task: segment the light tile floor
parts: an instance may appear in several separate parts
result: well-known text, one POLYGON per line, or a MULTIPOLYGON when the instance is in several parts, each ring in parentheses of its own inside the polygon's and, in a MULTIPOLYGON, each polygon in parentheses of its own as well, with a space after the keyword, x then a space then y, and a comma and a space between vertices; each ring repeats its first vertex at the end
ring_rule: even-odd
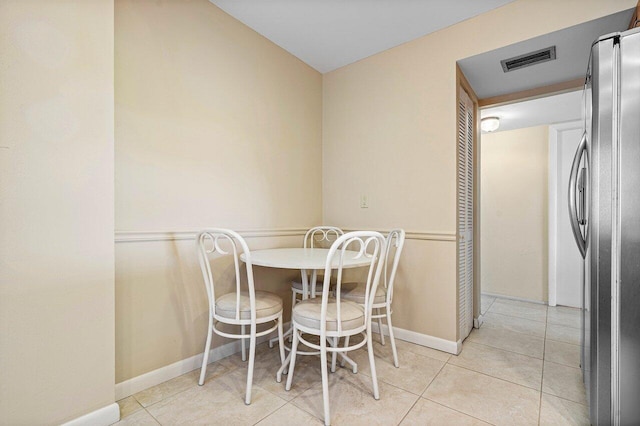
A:
MULTIPOLYGON (((351 355, 360 365, 357 375, 344 367, 329 375, 332 425, 584 425, 589 424, 585 397, 579 366, 579 310, 570 308, 554 307, 490 297, 482 295, 482 306, 485 322, 480 330, 474 330, 464 344, 461 354, 456 356, 397 340, 400 368, 393 367, 390 345, 374 344, 381 399, 373 400, 367 354, 362 348, 351 355)), ((274 381, 279 361, 278 350, 263 344, 257 349, 252 405, 244 406, 246 366, 237 354, 209 365, 205 386, 197 386, 198 371, 194 371, 119 401, 122 419, 117 425, 219 424, 224 425, 321 425, 323 417, 322 392, 319 360, 315 357, 301 357, 297 363, 291 391, 284 391, 284 383, 274 381)))

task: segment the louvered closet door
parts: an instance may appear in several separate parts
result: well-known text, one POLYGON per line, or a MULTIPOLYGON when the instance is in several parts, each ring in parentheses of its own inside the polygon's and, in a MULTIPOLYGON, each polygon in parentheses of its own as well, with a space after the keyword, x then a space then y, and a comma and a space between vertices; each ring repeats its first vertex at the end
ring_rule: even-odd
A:
POLYGON ((473 137, 474 107, 473 103, 465 91, 461 88, 458 103, 458 119, 457 174, 457 199, 458 227, 457 231, 459 313, 459 332, 461 340, 465 339, 469 334, 473 326, 473 137))

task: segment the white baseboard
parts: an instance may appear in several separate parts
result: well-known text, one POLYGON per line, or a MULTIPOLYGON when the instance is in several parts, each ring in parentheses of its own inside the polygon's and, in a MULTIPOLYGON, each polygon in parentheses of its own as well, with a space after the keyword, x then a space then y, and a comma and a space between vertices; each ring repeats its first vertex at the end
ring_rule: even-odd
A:
MULTIPOLYGON (((462 345, 462 341, 451 341, 429 335, 423 334, 408 330, 395 327, 393 327, 394 335, 398 339, 402 340, 434 349, 457 355, 461 352, 462 345)), ((378 323, 374 322, 372 324, 372 328, 374 332, 378 332, 378 323)), ((388 335, 388 326, 385 324, 382 325, 385 335, 388 335)))
POLYGON ((501 299, 506 299, 525 302, 538 304, 547 305, 547 302, 542 301, 523 298, 512 296, 498 294, 482 292, 481 294, 485 296, 493 297, 501 299))
MULTIPOLYGON (((174 378, 200 368, 202 363, 202 353, 191 357, 116 384, 115 389, 115 397, 117 401, 174 378)), ((394 327, 394 336, 401 340, 453 354, 459 354, 462 347, 462 341, 451 341, 432 336, 394 327)), ((241 350, 241 344, 239 340, 211 349, 209 357, 209 364, 238 352, 241 350)), ((262 343, 275 335, 258 338, 258 343, 262 343)), ((374 332, 378 332, 378 323, 372 323, 374 332)), ((387 325, 383 323, 383 331, 388 335, 387 325)), ((288 323, 284 323, 284 329, 288 330, 288 323)))
MULTIPOLYGON (((116 401, 127 397, 141 391, 202 367, 203 354, 199 354, 149 372, 122 382, 115 385, 115 397, 116 401)), ((212 363, 241 351, 241 344, 240 340, 236 340, 210 350, 208 364, 212 363)), ((273 333, 272 335, 257 338, 258 345, 277 334, 273 333)), ((285 332, 288 328, 288 322, 283 325, 285 332)))
POLYGON ((482 326, 483 322, 483 315, 481 314, 478 316, 479 317, 474 319, 474 328, 478 329, 482 326))
POLYGON ((120 420, 120 411, 118 403, 114 403, 72 420, 63 424, 62 426, 107 426, 117 422, 120 420))

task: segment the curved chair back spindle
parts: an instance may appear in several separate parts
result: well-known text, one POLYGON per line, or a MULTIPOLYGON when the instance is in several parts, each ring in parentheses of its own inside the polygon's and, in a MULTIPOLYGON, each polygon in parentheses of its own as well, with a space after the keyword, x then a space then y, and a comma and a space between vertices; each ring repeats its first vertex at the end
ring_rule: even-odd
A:
POLYGON ((353 372, 357 372, 357 364, 345 353, 367 346, 374 399, 379 399, 379 393, 371 335, 371 324, 374 296, 382 274, 386 247, 386 240, 380 233, 373 231, 357 231, 344 234, 335 240, 328 252, 325 264, 322 298, 320 302, 315 299, 303 300, 294 306, 292 317, 293 329, 293 339, 290 357, 286 390, 291 390, 299 341, 309 347, 320 351, 320 364, 322 376, 324 415, 325 425, 330 425, 329 389, 328 382, 328 353, 332 353, 331 372, 335 371, 338 354, 352 365, 353 372), (343 276, 344 262, 346 258, 366 259, 362 266, 366 271, 365 295, 363 304, 340 299, 343 276), (306 334, 319 336, 319 345, 306 340, 306 334), (331 297, 330 285, 332 274, 335 278, 335 297, 331 297), (350 336, 362 335, 364 339, 356 343, 350 343, 350 336), (339 347, 339 341, 344 337, 344 347, 339 347))
POLYGON ((369 328, 374 296, 382 274, 385 249, 385 240, 381 233, 373 231, 357 231, 344 234, 335 241, 330 248, 325 266, 321 316, 321 337, 326 335, 327 305, 331 293, 329 289, 332 273, 335 278, 335 302, 337 306, 337 320, 338 334, 342 333, 341 305, 342 301, 340 295, 342 283, 343 267, 344 258, 348 251, 353 251, 357 252, 356 258, 367 257, 371 261, 366 265, 367 271, 364 311, 365 328, 369 328), (337 269, 331 264, 338 262, 337 269))
POLYGON ((405 239, 405 231, 402 229, 395 229, 390 231, 386 239, 386 247, 384 269, 384 278, 383 283, 386 290, 386 296, 389 309, 393 299, 393 289, 399 262, 403 248, 405 239), (391 269, 388 268, 391 263, 391 269))
POLYGON ((318 226, 310 229, 305 234, 303 246, 305 248, 324 247, 331 244, 341 236, 345 234, 340 228, 332 226, 318 226))
POLYGON ((251 253, 244 239, 237 233, 231 230, 219 228, 202 230, 196 237, 198 258, 203 276, 209 303, 209 322, 199 381, 199 386, 204 384, 213 333, 223 337, 241 340, 242 361, 246 360, 246 341, 249 341, 249 356, 245 400, 245 404, 250 404, 251 400, 256 342, 257 338, 268 334, 277 329, 281 362, 285 361, 282 319, 282 299, 275 294, 255 290, 251 253), (231 256, 233 261, 235 291, 216 295, 216 287, 211 266, 211 257, 231 256), (230 332, 227 327, 221 329, 216 327, 217 322, 241 327, 239 333, 230 332), (243 288, 240 261, 244 261, 246 270, 246 292, 243 288), (261 331, 256 330, 259 324, 272 324, 261 331), (256 309, 258 304, 261 308, 259 313, 256 309))
MULTIPOLYGON (((199 260, 208 296, 211 313, 215 319, 219 319, 215 312, 215 286, 209 258, 217 254, 222 256, 231 255, 234 263, 236 303, 235 310, 235 320, 240 322, 242 283, 240 269, 240 255, 244 253, 247 278, 247 288, 249 296, 252 320, 255 320, 255 289, 250 250, 243 237, 234 231, 220 228, 213 228, 202 231, 198 234, 197 238, 199 249, 199 260)), ((228 318, 225 318, 225 322, 228 322, 228 318)))

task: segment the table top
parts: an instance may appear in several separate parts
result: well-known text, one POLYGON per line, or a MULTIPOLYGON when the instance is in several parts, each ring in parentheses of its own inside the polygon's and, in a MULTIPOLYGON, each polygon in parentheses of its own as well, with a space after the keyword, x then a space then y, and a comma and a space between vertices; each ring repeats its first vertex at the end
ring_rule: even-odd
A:
MULTIPOLYGON (((276 248, 251 251, 251 260, 253 265, 288 269, 324 270, 329 249, 321 248, 276 248)), ((371 259, 367 257, 355 258, 357 252, 348 250, 345 255, 343 264, 343 268, 352 268, 366 265, 370 263, 371 259)), ((339 254, 337 252, 332 265, 337 269, 339 260, 339 254)), ((240 260, 245 261, 245 257, 243 253, 240 260)))

